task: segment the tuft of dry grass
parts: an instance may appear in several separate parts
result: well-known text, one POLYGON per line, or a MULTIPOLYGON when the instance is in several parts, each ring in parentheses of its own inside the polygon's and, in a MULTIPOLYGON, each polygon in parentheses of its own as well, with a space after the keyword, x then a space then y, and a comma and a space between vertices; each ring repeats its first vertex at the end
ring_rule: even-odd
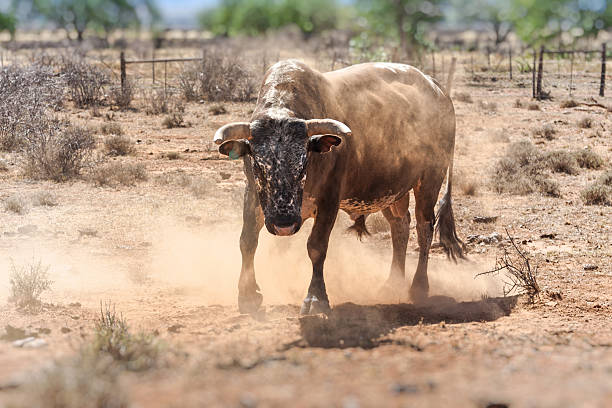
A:
POLYGON ((120 124, 118 123, 113 122, 109 122, 107 123, 103 123, 100 127, 100 132, 104 135, 119 135, 117 136, 123 135, 123 130, 120 124))
POLYGON ((579 120, 578 125, 580 128, 587 129, 592 128, 593 124, 593 120, 591 117, 585 116, 579 120))
POLYGON ((514 107, 517 108, 523 108, 524 106, 524 105, 521 99, 517 98, 514 103, 514 107))
POLYGON ((109 186, 118 185, 133 186, 140 181, 146 181, 148 178, 144 164, 140 163, 136 164, 118 162, 117 162, 99 166, 92 171, 90 178, 97 186, 109 186))
POLYGON ((165 154, 166 155, 164 156, 170 160, 177 160, 181 158, 180 153, 175 151, 171 152, 169 152, 165 154))
POLYGON ((552 180, 548 179, 545 174, 547 166, 546 158, 539 152, 533 144, 527 141, 522 141, 513 143, 508 147, 504 156, 500 158, 494 166, 491 178, 491 186, 493 190, 499 193, 507 192, 513 194, 525 195, 538 191, 543 194, 557 197, 561 196, 558 184, 552 180))
POLYGON ((224 105, 220 104, 214 104, 210 106, 208 110, 210 114, 214 115, 218 115, 225 114, 228 112, 224 105))
POLYGON ((528 106, 528 110, 533 111, 540 111, 541 109, 540 105, 536 103, 530 103, 528 106))
POLYGON ((188 123, 184 121, 184 117, 183 113, 179 112, 174 112, 169 114, 162 120, 162 124, 164 127, 169 129, 174 128, 188 127, 188 123))
POLYGON ((468 103, 473 103, 473 100, 470 94, 469 93, 461 92, 455 92, 454 95, 453 99, 461 102, 468 103))
POLYGON ((57 196, 49 191, 39 191, 32 196, 32 201, 33 205, 38 206, 46 206, 50 207, 57 206, 58 204, 57 196))
POLYGON ((482 101, 479 101, 479 107, 483 110, 491 113, 496 112, 497 112, 497 103, 493 101, 488 102, 484 101, 480 100, 482 101))
POLYGON ((5 211, 10 212, 21 215, 25 214, 27 211, 27 205, 25 201, 22 196, 16 195, 12 195, 6 199, 4 203, 4 207, 5 211))
POLYGON ((570 99, 562 102, 560 105, 561 108, 573 108, 579 106, 578 102, 572 99, 570 99))
POLYGON ((533 135, 537 137, 541 137, 547 140, 553 140, 555 135, 557 132, 553 125, 549 124, 546 124, 541 127, 534 128, 532 131, 533 135))
POLYGON ((43 265, 41 261, 36 262, 32 261, 31 263, 25 266, 19 267, 12 263, 9 274, 10 292, 9 301, 15 304, 21 310, 31 313, 39 311, 42 304, 40 297, 43 293, 51 288, 53 282, 49 278, 48 273, 49 267, 43 265))
POLYGON ((109 94, 112 105, 116 106, 123 110, 125 110, 129 108, 134 98, 136 91, 136 83, 132 80, 127 77, 125 83, 124 81, 124 86, 114 86, 110 88, 109 94))
POLYGON ((546 156, 546 160, 550 169, 554 172, 560 173, 564 173, 570 175, 574 175, 578 174, 578 163, 575 157, 572 153, 565 151, 559 150, 555 150, 557 151, 549 152, 546 156))
POLYGON ((155 115, 166 114, 176 112, 182 113, 185 109, 184 104, 177 98, 173 92, 169 90, 166 90, 162 89, 145 90, 143 93, 142 99, 145 105, 145 113, 149 115, 155 115))
POLYGON ((589 149, 583 149, 574 153, 575 158, 578 164, 581 168, 594 169, 600 169, 605 163, 604 159, 596 153, 589 149))
POLYGON ((128 137, 117 134, 113 134, 104 140, 104 146, 107 154, 111 156, 124 156, 133 154, 135 151, 135 147, 133 141, 128 137))
POLYGON ((598 182, 597 182, 590 185, 581 192, 582 199, 586 205, 605 205, 607 206, 612 205, 612 188, 609 187, 598 182))

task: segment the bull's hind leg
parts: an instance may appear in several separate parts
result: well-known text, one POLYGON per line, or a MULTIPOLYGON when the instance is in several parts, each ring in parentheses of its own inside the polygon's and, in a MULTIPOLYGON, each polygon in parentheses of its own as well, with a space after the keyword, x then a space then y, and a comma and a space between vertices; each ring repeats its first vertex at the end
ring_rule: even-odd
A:
POLYGON ((243 215, 243 225, 240 240, 240 248, 242 256, 242 264, 238 287, 239 291, 238 297, 239 311, 242 313, 253 313, 258 310, 264 297, 259 293, 260 289, 256 282, 254 268, 254 258, 258 243, 259 234, 264 224, 264 217, 255 191, 251 184, 247 183, 244 200, 243 215))
POLYGON ((323 272, 323 268, 326 257, 330 235, 334 225, 338 211, 338 203, 330 203, 330 197, 327 197, 327 203, 322 203, 317 205, 317 212, 312 230, 307 243, 308 254, 311 260, 313 268, 312 277, 307 296, 304 300, 300 313, 303 315, 307 314, 326 313, 331 311, 325 285, 323 272))
POLYGON ((385 298, 391 298, 399 300, 405 296, 405 289, 406 285, 405 278, 405 271, 406 251, 409 238, 410 219, 409 206, 409 194, 407 194, 391 206, 382 211, 385 217, 390 224, 393 249, 393 255, 390 272, 389 276, 381 292, 381 296, 385 298))
POLYGON ((413 303, 422 302, 428 298, 429 285, 427 271, 429 254, 434 232, 435 219, 434 210, 437 199, 444 175, 431 172, 422 179, 413 190, 415 197, 415 213, 417 224, 417 231, 419 250, 419 258, 416 272, 413 279, 409 293, 413 303))

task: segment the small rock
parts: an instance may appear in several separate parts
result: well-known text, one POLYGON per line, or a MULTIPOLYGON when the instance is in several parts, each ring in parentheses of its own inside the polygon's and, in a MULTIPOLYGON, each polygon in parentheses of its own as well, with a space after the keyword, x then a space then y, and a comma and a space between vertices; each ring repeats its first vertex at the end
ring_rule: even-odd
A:
POLYGON ((23 347, 26 343, 36 340, 36 338, 34 337, 25 337, 27 338, 20 339, 12 342, 12 345, 15 347, 19 348, 23 347))
POLYGON ((174 333, 178 333, 181 331, 179 330, 185 327, 185 326, 180 324, 176 324, 169 327, 167 328, 168 332, 174 333))
POLYGON ((31 341, 24 343, 22 347, 25 348, 39 348, 46 347, 48 344, 46 340, 39 338, 38 338, 31 341))
POLYGON ((79 234, 80 237, 85 236, 93 237, 97 237, 98 235, 98 231, 92 228, 83 228, 85 229, 80 229, 78 230, 79 234))
POLYGON ((37 225, 29 224, 28 225, 22 226, 17 228, 18 233, 23 234, 31 234, 35 233, 38 229, 37 225))
POLYGON ((257 399, 252 394, 248 393, 244 394, 240 397, 240 405, 241 407, 250 408, 255 408, 258 404, 257 399))
POLYGON ((142 242, 138 245, 141 247, 151 247, 152 245, 152 243, 147 241, 143 242, 142 242))
POLYGON ((74 303, 70 303, 69 306, 72 307, 81 307, 81 304, 78 302, 72 302, 74 303))
POLYGON ((475 216, 473 219, 474 222, 479 223, 491 223, 495 222, 498 218, 498 216, 475 216))
POLYGON ((583 264, 583 269, 587 271, 593 270, 597 270, 598 268, 598 266, 593 264, 585 264, 584 266, 583 264))
POLYGON ((396 383, 391 386, 391 391, 396 394, 411 393, 417 393, 419 390, 417 386, 413 384, 404 384, 396 383))
POLYGON ((220 175, 222 180, 226 180, 230 178, 231 176, 231 174, 226 172, 221 172, 223 171, 219 172, 220 175))
POLYGON ((51 333, 51 329, 47 328, 38 328, 37 330, 39 334, 49 334, 51 333))
POLYGON ((61 333, 66 334, 71 332, 72 330, 70 328, 66 327, 63 327, 60 329, 61 333))
POLYGON ((557 236, 556 235, 555 233, 548 233, 540 235, 540 238, 545 239, 543 238, 553 239, 557 236))
POLYGON ((199 223, 201 219, 201 217, 197 216, 192 216, 190 215, 185 217, 185 221, 195 223, 199 223))

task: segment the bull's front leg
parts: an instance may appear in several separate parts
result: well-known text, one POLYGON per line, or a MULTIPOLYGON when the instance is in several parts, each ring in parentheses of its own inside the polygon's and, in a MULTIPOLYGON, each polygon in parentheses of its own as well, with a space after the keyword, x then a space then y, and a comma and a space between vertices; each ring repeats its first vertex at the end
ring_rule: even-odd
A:
POLYGON ((239 311, 242 313, 253 313, 258 311, 264 297, 259 293, 260 289, 256 282, 254 268, 254 258, 258 243, 259 234, 264 224, 264 218, 254 186, 248 181, 245 192, 243 212, 243 225, 240 240, 240 248, 242 256, 242 264, 238 287, 239 291, 238 297, 239 311))
POLYGON ((335 222, 339 207, 339 203, 327 200, 328 202, 317 205, 317 213, 313 227, 307 243, 308 254, 311 260, 313 268, 312 277, 307 296, 304 300, 300 313, 304 315, 308 314, 327 313, 331 311, 325 285, 323 270, 327 252, 330 235, 335 222))

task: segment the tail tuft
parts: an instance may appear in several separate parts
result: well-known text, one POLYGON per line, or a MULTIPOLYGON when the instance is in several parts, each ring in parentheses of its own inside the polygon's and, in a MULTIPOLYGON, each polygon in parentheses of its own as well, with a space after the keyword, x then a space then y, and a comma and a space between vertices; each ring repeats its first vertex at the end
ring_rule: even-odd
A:
POLYGON ((447 255, 451 259, 456 262, 458 258, 465 259, 466 246, 459 238, 456 231, 454 216, 451 203, 450 191, 448 191, 440 201, 437 215, 436 232, 439 236, 439 240, 447 255))
POLYGON ((361 241, 363 236, 369 236, 371 235, 369 231, 368 231, 365 223, 366 217, 363 215, 355 219, 354 225, 353 225, 346 230, 354 232, 356 233, 359 240, 361 241))

